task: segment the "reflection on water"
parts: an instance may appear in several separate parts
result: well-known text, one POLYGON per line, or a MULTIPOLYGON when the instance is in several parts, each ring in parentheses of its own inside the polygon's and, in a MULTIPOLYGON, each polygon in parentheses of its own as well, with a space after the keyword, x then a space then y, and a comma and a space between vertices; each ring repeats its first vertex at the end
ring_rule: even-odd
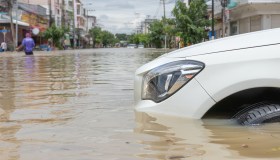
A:
POLYGON ((205 128, 210 130, 213 134, 211 137, 211 143, 221 144, 226 145, 226 148, 233 151, 237 151, 239 155, 246 157, 259 158, 276 158, 280 156, 280 141, 279 137, 280 135, 279 125, 278 123, 259 126, 244 127, 233 125, 221 125, 213 124, 208 124, 209 122, 203 125, 205 128))
POLYGON ((32 159, 49 160, 59 160, 63 159, 72 160, 136 160, 140 159, 175 160, 192 159, 196 160, 207 159, 256 159, 261 158, 265 159, 269 157, 277 159, 280 155, 280 147, 278 142, 280 129, 277 124, 253 127, 241 127, 227 121, 199 120, 194 120, 156 115, 149 115, 145 113, 134 113, 133 100, 133 86, 134 72, 138 67, 162 54, 163 50, 135 49, 98 49, 96 50, 69 51, 37 53, 33 56, 25 56, 21 54, 0 54, 0 63, 0 160, 28 160, 32 159))
POLYGON ((136 116, 137 124, 135 132, 150 135, 154 138, 150 139, 144 139, 139 143, 146 145, 146 152, 138 155, 139 157, 158 159, 227 159, 268 159, 266 158, 277 159, 280 155, 280 134, 279 123, 271 124, 260 126, 254 126, 246 127, 237 125, 233 122, 228 120, 194 120, 153 114, 149 115, 145 113, 136 112, 136 116))
POLYGON ((138 125, 135 129, 135 132, 145 134, 151 135, 155 138, 146 140, 145 139, 140 141, 140 143, 146 145, 145 149, 148 151, 146 153, 138 154, 139 157, 147 158, 160 159, 181 159, 200 156, 204 154, 206 152, 202 150, 201 149, 202 145, 200 144, 195 144, 189 143, 184 139, 177 136, 175 132, 172 131, 172 128, 163 125, 156 122, 156 119, 151 117, 144 113, 136 113, 136 121, 138 125))
POLYGON ((135 144, 132 132, 134 124, 133 105, 133 81, 135 69, 154 58, 153 50, 135 50, 133 51, 125 49, 99 49, 99 50, 65 51, 54 53, 37 53, 33 56, 25 56, 21 54, 1 54, 0 59, 0 147, 0 159, 8 160, 54 159, 117 159, 131 159, 136 151, 140 147, 130 147, 135 144))

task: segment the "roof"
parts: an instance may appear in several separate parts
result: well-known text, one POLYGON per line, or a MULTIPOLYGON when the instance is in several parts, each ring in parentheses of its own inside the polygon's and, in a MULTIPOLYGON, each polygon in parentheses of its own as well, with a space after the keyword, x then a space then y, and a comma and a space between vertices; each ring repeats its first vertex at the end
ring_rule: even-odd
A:
POLYGON ((19 8, 25 11, 36 14, 42 16, 46 16, 46 11, 47 9, 40 5, 36 5, 23 3, 19 3, 19 8))

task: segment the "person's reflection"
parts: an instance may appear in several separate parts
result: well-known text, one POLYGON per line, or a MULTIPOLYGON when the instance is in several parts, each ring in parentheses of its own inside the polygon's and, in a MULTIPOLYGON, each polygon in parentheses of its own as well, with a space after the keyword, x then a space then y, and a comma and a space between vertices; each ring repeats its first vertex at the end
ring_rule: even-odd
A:
POLYGON ((140 133, 150 135, 154 138, 153 139, 152 141, 149 137, 149 141, 144 139, 140 141, 140 143, 145 145, 145 150, 148 150, 147 153, 139 154, 138 156, 145 158, 162 159, 168 159, 179 160, 184 159, 190 157, 203 155, 205 151, 198 149, 202 146, 201 145, 197 145, 191 144, 186 143, 185 139, 180 138, 176 136, 176 134, 171 131, 170 128, 156 122, 156 118, 154 118, 148 115, 148 114, 136 112, 136 127, 134 131, 137 133, 140 133))
POLYGON ((35 57, 33 55, 29 55, 24 57, 25 58, 24 60, 25 64, 24 62, 24 67, 26 71, 27 78, 28 78, 32 79, 34 75, 35 67, 35 57))

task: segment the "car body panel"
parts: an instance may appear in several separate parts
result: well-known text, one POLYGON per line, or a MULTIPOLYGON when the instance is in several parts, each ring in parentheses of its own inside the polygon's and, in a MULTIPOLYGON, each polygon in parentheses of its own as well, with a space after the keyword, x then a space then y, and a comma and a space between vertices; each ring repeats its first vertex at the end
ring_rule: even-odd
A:
POLYGON ((135 80, 135 101, 136 109, 141 111, 154 112, 191 118, 200 118, 213 106, 218 102, 233 94, 247 89, 263 87, 271 87, 280 88, 280 73, 277 72, 280 64, 280 38, 274 35, 280 35, 280 29, 273 29, 270 30, 235 36, 203 43, 175 51, 164 55, 142 66, 136 71, 135 80), (141 100, 142 79, 144 74, 153 69, 164 64, 179 60, 192 60, 199 61, 205 64, 205 68, 184 86, 174 94, 165 100, 159 103, 156 103, 150 100, 141 100))
POLYGON ((272 29, 268 30, 262 31, 248 33, 219 39, 211 41, 201 43, 191 46, 180 49, 169 53, 163 56, 172 57, 189 57, 198 55, 215 53, 220 52, 226 51, 235 50, 243 48, 250 48, 255 47, 272 44, 276 44, 280 43, 279 36, 274 36, 276 35, 280 35, 280 29, 272 29))
POLYGON ((280 63, 280 45, 274 45, 270 46, 266 46, 258 48, 252 48, 240 50, 214 54, 210 54, 205 56, 192 57, 192 59, 204 62, 206 67, 201 73, 196 76, 196 78, 203 87, 211 96, 215 101, 219 101, 228 96, 239 91, 253 88, 264 87, 280 87, 280 75, 277 71, 280 63))

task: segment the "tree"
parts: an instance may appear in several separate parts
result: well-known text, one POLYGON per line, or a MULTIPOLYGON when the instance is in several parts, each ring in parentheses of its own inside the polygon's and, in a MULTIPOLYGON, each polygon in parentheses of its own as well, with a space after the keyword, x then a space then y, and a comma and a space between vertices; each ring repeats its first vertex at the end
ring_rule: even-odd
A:
POLYGON ((127 35, 125 34, 120 34, 118 33, 115 35, 118 40, 123 41, 127 41, 127 35))
POLYGON ((114 35, 115 34, 113 34, 108 31, 101 31, 103 30, 99 27, 95 27, 89 30, 89 31, 91 38, 92 36, 93 42, 93 46, 94 48, 96 44, 102 44, 104 46, 115 45, 116 42, 117 44, 117 40, 114 35))
POLYGON ((171 48, 176 46, 174 46, 175 44, 175 39, 174 41, 177 31, 177 30, 175 26, 175 20, 173 19, 165 19, 164 30, 165 35, 166 33, 167 39, 167 47, 171 48))
POLYGON ((63 36, 64 38, 64 34, 70 31, 68 30, 70 29, 66 28, 56 27, 56 26, 54 23, 51 27, 46 30, 43 34, 44 37, 48 39, 51 39, 52 43, 54 46, 55 47, 62 48, 61 43, 61 41, 60 41, 63 36))
POLYGON ((115 44, 116 40, 114 35, 108 31, 102 31, 102 35, 101 33, 102 37, 102 42, 103 46, 111 46, 109 45, 113 46, 115 44))
POLYGON ((156 48, 161 48, 162 46, 162 42, 164 39, 163 34, 164 36, 164 28, 163 28, 164 26, 162 21, 154 21, 149 27, 150 33, 149 38, 150 36, 150 42, 155 45, 156 48))
POLYGON ((146 46, 148 45, 150 41, 149 39, 149 35, 147 34, 133 34, 129 36, 129 43, 140 44, 144 44, 146 46))
POLYGON ((201 42, 207 35, 207 33, 204 28, 210 25, 210 20, 206 19, 205 16, 207 13, 207 6, 204 1, 205 0, 195 0, 190 2, 190 5, 188 9, 185 4, 178 0, 172 12, 175 18, 176 23, 177 33, 179 33, 180 37, 183 38, 185 44, 193 44, 201 42))
POLYGON ((146 47, 150 42, 149 35, 147 34, 139 34, 139 38, 138 36, 139 40, 140 45, 141 44, 144 44, 146 47))
POLYGON ((95 28, 91 28, 89 31, 91 37, 92 37, 93 43, 93 47, 94 49, 96 44, 101 43, 102 40, 101 37, 102 39, 101 35, 102 31, 100 27, 94 27, 95 28))

